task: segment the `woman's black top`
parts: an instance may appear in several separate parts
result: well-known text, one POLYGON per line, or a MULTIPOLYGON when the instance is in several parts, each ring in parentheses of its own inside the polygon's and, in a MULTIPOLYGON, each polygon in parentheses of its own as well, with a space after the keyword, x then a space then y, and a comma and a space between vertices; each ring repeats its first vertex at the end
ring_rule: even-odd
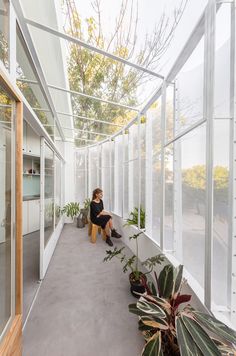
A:
POLYGON ((99 203, 92 201, 90 204, 90 218, 93 224, 95 224, 102 227, 104 229, 108 221, 110 220, 111 216, 109 215, 101 215, 99 218, 98 216, 101 211, 104 210, 103 202, 101 199, 99 203))

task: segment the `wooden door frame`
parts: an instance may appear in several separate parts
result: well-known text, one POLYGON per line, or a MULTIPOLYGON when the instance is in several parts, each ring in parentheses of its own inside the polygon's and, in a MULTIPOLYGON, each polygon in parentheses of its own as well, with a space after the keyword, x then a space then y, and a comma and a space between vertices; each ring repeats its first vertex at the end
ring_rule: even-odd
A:
POLYGON ((0 81, 1 85, 6 92, 16 102, 15 123, 15 192, 13 189, 12 194, 15 194, 15 268, 15 314, 12 319, 12 321, 0 345, 0 356, 18 356, 22 355, 22 310, 23 288, 23 266, 22 233, 22 155, 23 124, 23 104, 20 96, 14 88, 4 72, 0 70, 0 81))

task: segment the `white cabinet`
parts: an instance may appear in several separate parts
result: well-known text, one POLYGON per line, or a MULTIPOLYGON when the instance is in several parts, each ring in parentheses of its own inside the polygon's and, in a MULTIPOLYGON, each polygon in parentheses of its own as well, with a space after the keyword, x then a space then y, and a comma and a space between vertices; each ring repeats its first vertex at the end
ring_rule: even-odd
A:
POLYGON ((28 125, 24 120, 23 125, 23 152, 26 154, 34 155, 36 156, 40 156, 40 138, 33 130, 30 125, 28 125))
POLYGON ((23 224, 22 229, 23 235, 27 234, 28 232, 28 201, 23 201, 23 224))
POLYGON ((31 232, 36 231, 40 229, 40 200, 30 200, 32 201, 28 201, 28 224, 29 232, 31 232))
POLYGON ((40 229, 40 200, 39 199, 35 200, 23 201, 23 235, 36 231, 40 229))

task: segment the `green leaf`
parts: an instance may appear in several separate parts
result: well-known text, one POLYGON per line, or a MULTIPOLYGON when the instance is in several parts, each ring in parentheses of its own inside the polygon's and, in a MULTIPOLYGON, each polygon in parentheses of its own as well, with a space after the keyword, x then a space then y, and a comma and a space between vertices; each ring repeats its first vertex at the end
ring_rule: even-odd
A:
POLYGON ((232 343, 232 344, 236 344, 236 332, 212 316, 193 310, 192 313, 194 317, 199 324, 201 324, 216 335, 217 335, 232 343))
POLYGON ((156 304, 160 306, 169 314, 170 314, 171 310, 171 306, 169 302, 168 304, 168 301, 163 298, 160 298, 156 296, 152 295, 153 296, 149 295, 142 295, 142 297, 143 299, 154 303, 155 304, 156 304))
POLYGON ((167 330, 169 329, 169 325, 165 319, 163 319, 155 317, 145 316, 143 316, 142 315, 141 320, 145 326, 146 325, 152 327, 154 329, 167 330))
POLYGON ((143 312, 143 313, 153 315, 151 316, 156 316, 162 319, 166 317, 166 315, 164 311, 157 305, 151 302, 148 302, 143 299, 142 300, 142 296, 139 301, 137 303, 137 308, 143 312))
POLYGON ((188 331, 181 318, 177 316, 176 321, 176 328, 178 344, 180 349, 181 355, 182 356, 201 356, 202 354, 201 352, 195 344, 193 339, 191 335, 188 331))
POLYGON ((166 265, 161 272, 159 276, 158 283, 160 297, 168 298, 170 297, 172 293, 174 280, 173 279, 173 274, 174 274, 172 265, 166 265))
POLYGON ((191 335, 194 341, 198 346, 198 348, 202 351, 203 355, 210 356, 221 356, 221 354, 219 350, 216 345, 211 339, 201 326, 194 320, 186 316, 182 315, 181 318, 183 321, 187 329, 191 335))
POLYGON ((142 356, 160 356, 162 355, 161 346, 161 334, 162 333, 158 332, 152 336, 149 340, 144 347, 144 348, 142 351, 142 356))
POLYGON ((178 294, 181 286, 182 281, 183 269, 183 265, 179 265, 176 269, 175 267, 174 275, 175 273, 174 280, 173 294, 176 295, 178 294))
POLYGON ((132 304, 129 304, 128 309, 129 307, 129 312, 130 312, 139 316, 141 316, 145 315, 144 312, 143 312, 139 309, 137 308, 136 303, 132 304))

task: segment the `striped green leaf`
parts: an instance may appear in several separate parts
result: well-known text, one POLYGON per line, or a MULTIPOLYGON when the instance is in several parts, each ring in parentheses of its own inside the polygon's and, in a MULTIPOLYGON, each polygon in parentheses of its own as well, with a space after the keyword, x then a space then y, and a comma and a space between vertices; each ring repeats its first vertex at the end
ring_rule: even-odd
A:
POLYGON ((161 334, 162 333, 158 332, 152 336, 149 340, 144 347, 144 348, 142 351, 142 356, 162 356, 161 343, 161 334))
POLYGON ((178 344, 180 349, 181 355, 182 356, 202 356, 201 352, 195 343, 191 335, 188 331, 184 323, 180 317, 176 317, 176 327, 178 344))
POLYGON ((164 311, 157 305, 151 302, 143 301, 139 300, 137 303, 137 308, 144 313, 155 316, 162 319, 166 317, 166 315, 164 311))
POLYGON ((182 315, 181 318, 184 323, 184 324, 188 331, 191 335, 195 343, 201 351, 202 352, 204 356, 221 356, 221 354, 219 350, 216 345, 204 330, 196 321, 186 316, 182 315))
POLYGON ((176 269, 175 267, 174 274, 174 280, 173 293, 176 297, 178 293, 179 293, 182 281, 183 271, 183 265, 179 265, 176 269))
POLYGON ((154 303, 154 304, 161 306, 169 315, 171 311, 171 306, 169 302, 163 298, 160 298, 156 296, 152 295, 141 295, 143 296, 139 299, 143 301, 145 301, 146 300, 154 303))
POLYGON ((144 311, 143 313, 139 308, 138 310, 136 303, 132 304, 129 304, 128 309, 129 307, 129 312, 130 312, 139 316, 143 316, 144 315, 144 311))
POLYGON ((193 310, 192 313, 197 322, 201 324, 216 335, 217 335, 232 343, 236 345, 236 332, 212 316, 196 311, 193 310))
POLYGON ((156 317, 153 317, 153 318, 149 316, 143 316, 142 315, 141 320, 145 326, 146 325, 152 327, 154 329, 167 330, 169 329, 169 325, 165 319, 161 319, 156 317))
POLYGON ((164 267, 159 276, 158 282, 159 292, 160 297, 169 298, 171 295, 173 290, 174 278, 174 272, 173 267, 172 265, 168 265, 164 267))

